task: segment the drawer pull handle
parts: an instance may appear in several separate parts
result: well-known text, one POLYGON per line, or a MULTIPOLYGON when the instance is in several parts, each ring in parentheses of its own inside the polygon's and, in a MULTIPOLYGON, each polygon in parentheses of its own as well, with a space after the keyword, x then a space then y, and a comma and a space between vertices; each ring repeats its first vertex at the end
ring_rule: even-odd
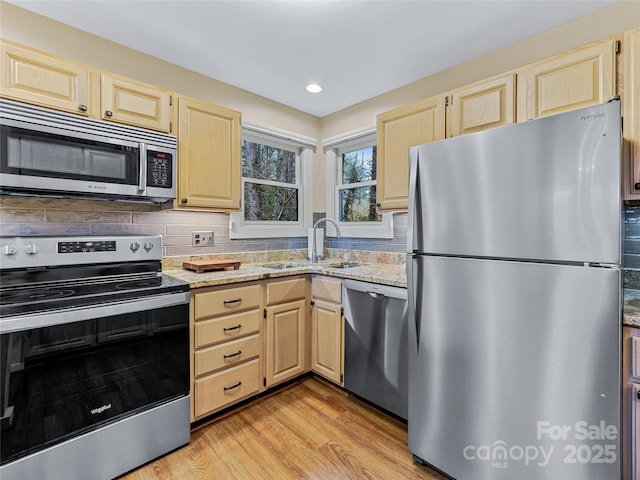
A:
POLYGON ((226 355, 223 355, 224 359, 226 359, 241 355, 241 350, 240 350, 235 353, 226 355))
POLYGON ((237 303, 241 302, 241 298, 237 298, 239 299, 229 300, 223 301, 223 302, 225 305, 230 304, 237 303))
POLYGON ((233 327, 228 327, 223 328, 224 333, 225 332, 239 329, 241 328, 241 324, 239 324, 233 327))
POLYGON ((240 382, 236 382, 238 383, 229 387, 223 387, 225 392, 226 391, 231 390, 240 387, 242 384, 243 383, 239 381, 240 382))

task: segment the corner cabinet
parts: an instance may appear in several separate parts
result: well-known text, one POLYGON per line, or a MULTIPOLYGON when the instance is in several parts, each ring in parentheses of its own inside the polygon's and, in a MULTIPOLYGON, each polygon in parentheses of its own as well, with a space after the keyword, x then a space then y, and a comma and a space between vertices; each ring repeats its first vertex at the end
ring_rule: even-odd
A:
POLYGON ((445 138, 445 94, 425 99, 378 115, 377 120, 377 207, 382 211, 391 211, 406 210, 408 206, 408 152, 410 147, 445 138))
POLYGON ((604 41, 568 52, 534 64, 518 72, 518 122, 529 120, 596 105, 604 103, 616 94, 616 53, 619 43, 613 39, 604 41))
POLYGON ((178 96, 177 101, 178 122, 179 168, 178 197, 174 206, 179 208, 196 209, 201 208, 225 211, 239 211, 241 203, 241 113, 192 98, 178 96))
POLYGON ((640 200, 640 27, 631 31, 625 32, 623 42, 623 105, 624 127, 623 132, 624 140, 625 176, 629 179, 625 183, 624 190, 625 200, 640 200))
POLYGON ((62 58, 46 54, 10 43, 3 40, 0 44, 0 52, 2 59, 2 70, 0 74, 0 95, 7 98, 32 104, 83 115, 89 115, 90 85, 90 75, 88 67, 62 58))
POLYGON ((344 360, 344 321, 342 303, 342 283, 338 280, 319 276, 312 278, 311 325, 311 369, 316 373, 339 385, 343 386, 344 360))
POLYGON ((275 281, 271 281, 266 284, 265 335, 266 339, 265 352, 265 374, 264 387, 270 387, 306 372, 306 357, 307 281, 303 276, 298 278, 275 281))

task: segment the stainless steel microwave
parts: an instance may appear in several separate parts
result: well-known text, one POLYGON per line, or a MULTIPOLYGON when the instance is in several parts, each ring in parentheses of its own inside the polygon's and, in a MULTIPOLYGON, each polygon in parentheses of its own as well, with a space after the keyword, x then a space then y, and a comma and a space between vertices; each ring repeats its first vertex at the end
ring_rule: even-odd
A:
POLYGON ((0 99, 0 194, 133 201, 144 201, 161 205, 176 198, 177 159, 177 140, 175 136, 79 116, 7 100, 0 99))

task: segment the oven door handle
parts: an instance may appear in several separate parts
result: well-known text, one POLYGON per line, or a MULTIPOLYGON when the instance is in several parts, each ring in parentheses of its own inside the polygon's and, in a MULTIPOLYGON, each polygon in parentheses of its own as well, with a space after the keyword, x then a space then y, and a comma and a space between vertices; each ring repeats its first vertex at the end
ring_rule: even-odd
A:
POLYGON ((190 299, 190 292, 180 292, 148 297, 121 302, 105 303, 78 308, 73 308, 48 312, 41 312, 36 314, 5 318, 0 323, 0 334, 10 333, 44 327, 95 319, 136 312, 153 310, 188 303, 190 299))

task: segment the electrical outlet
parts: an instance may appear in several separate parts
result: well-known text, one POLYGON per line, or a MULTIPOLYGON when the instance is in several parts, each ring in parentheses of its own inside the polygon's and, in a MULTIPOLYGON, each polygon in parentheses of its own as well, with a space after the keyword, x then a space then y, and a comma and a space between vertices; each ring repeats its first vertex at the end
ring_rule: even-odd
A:
POLYGON ((209 246, 214 244, 214 233, 211 231, 192 231, 192 246, 209 246))

